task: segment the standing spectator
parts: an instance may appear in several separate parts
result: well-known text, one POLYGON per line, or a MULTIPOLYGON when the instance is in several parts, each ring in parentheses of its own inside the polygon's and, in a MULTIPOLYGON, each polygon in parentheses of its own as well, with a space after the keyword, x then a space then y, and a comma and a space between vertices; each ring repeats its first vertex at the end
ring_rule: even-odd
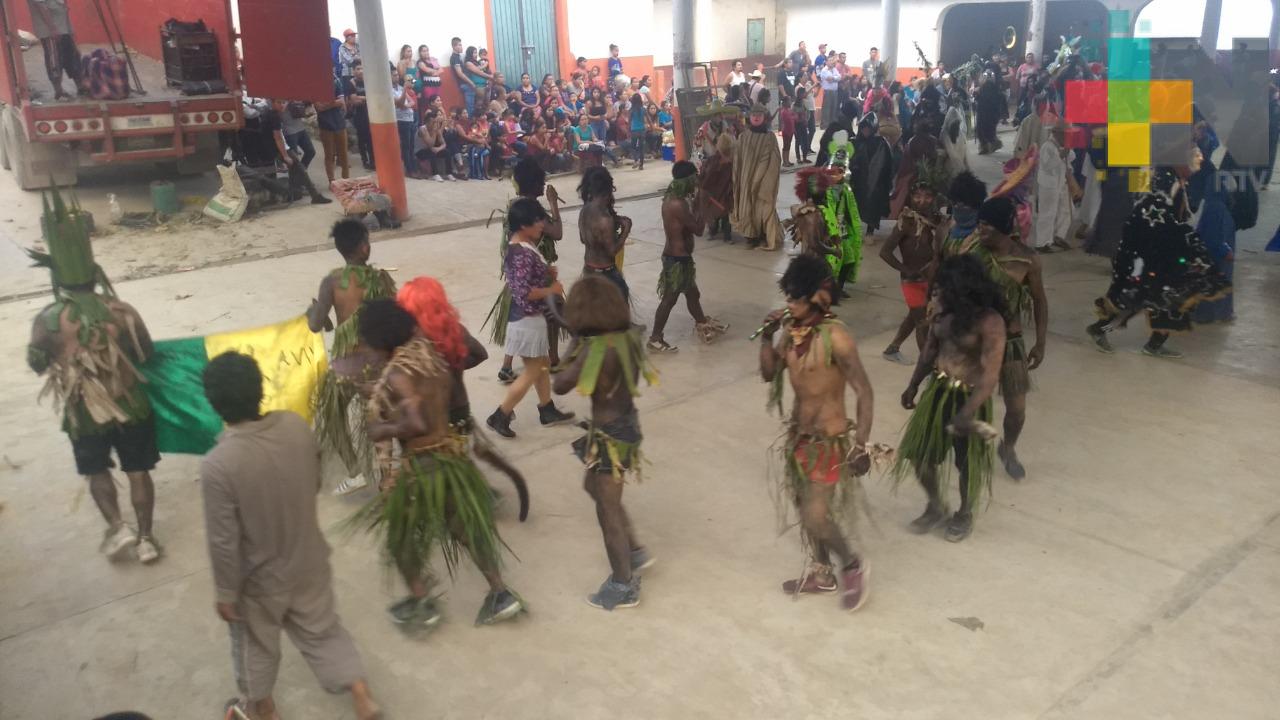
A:
POLYGON ((811 97, 807 86, 801 86, 796 89, 796 98, 792 104, 792 112, 794 116, 796 158, 798 163, 806 164, 812 151, 811 147, 813 127, 813 111, 811 97))
POLYGON ((338 60, 341 70, 342 77, 348 77, 352 75, 355 62, 361 59, 359 46, 357 42, 357 33, 351 29, 346 29, 343 34, 345 40, 338 50, 338 60))
POLYGON ((790 60, 793 69, 798 67, 809 60, 809 54, 808 54, 805 41, 801 40, 798 44, 797 48, 788 55, 774 67, 782 68, 787 60, 790 60))
POLYGON ((483 67, 476 47, 471 46, 466 49, 463 61, 463 70, 472 88, 468 111, 473 113, 478 118, 486 111, 484 107, 487 103, 484 91, 491 77, 483 67), (477 104, 477 98, 482 102, 477 104))
POLYGON ((618 45, 614 44, 609 45, 610 56, 607 62, 608 73, 608 77, 611 86, 614 78, 623 73, 622 63, 620 57, 620 51, 618 45))
POLYGON ((631 96, 630 105, 628 110, 629 124, 629 135, 631 144, 632 168, 643 170, 644 164, 646 133, 645 104, 643 96, 637 92, 631 96))
POLYGON ((431 55, 427 45, 420 45, 418 49, 418 58, 416 64, 418 86, 421 102, 420 106, 424 111, 429 108, 433 99, 440 96, 442 85, 442 72, 438 60, 431 55))
POLYGON ((412 46, 408 44, 404 44, 400 49, 396 64, 396 69, 405 80, 409 83, 413 81, 416 75, 416 65, 412 46))
MULTIPOLYGON (((779 128, 783 139, 782 160, 782 167, 790 167, 794 164, 790 161, 790 153, 796 130, 796 118, 794 110, 794 99, 790 99, 783 93, 779 100, 779 128)), ((790 62, 789 57, 786 62, 790 62)))
POLYGON ((450 68, 462 94, 466 108, 474 108, 476 99, 476 87, 465 70, 462 39, 454 36, 451 41, 452 53, 450 57, 450 68))
POLYGON ((357 719, 366 720, 380 716, 378 707, 371 697, 359 653, 337 614, 329 559, 330 549, 319 526, 316 497, 321 485, 320 450, 309 425, 298 415, 285 411, 260 414, 264 382, 256 361, 245 355, 229 351, 211 360, 203 374, 204 390, 210 405, 228 425, 215 448, 206 455, 200 467, 207 541, 216 595, 215 609, 230 631, 234 673, 241 695, 236 704, 255 718, 279 718, 272 695, 280 663, 280 632, 284 629, 327 691, 351 693, 357 719))
POLYGON ((334 183, 336 166, 341 166, 343 180, 350 178, 348 154, 346 124, 346 105, 344 99, 344 89, 340 80, 335 79, 334 98, 331 102, 316 104, 317 123, 325 156, 324 160, 326 175, 330 184, 334 183))
POLYGON ((443 130, 445 121, 436 110, 428 110, 424 116, 424 123, 418 131, 418 149, 415 154, 421 168, 430 173, 430 179, 439 182, 444 182, 446 178, 451 181, 455 180, 449 170, 449 156, 443 130))
POLYGON ((839 71, 834 62, 827 62, 819 73, 820 86, 822 90, 822 124, 824 128, 834 122, 838 114, 840 77, 839 71))
POLYGON ((392 96, 394 105, 400 143, 401 159, 406 173, 411 177, 416 177, 416 161, 413 154, 416 125, 416 107, 413 94, 407 90, 404 79, 396 69, 392 68, 392 96))
POLYGON ((818 53, 814 58, 812 64, 815 72, 820 71, 825 65, 827 61, 827 49, 828 45, 823 43, 818 46, 818 53))
POLYGON ((781 67, 778 73, 777 80, 779 107, 788 107, 794 100, 795 93, 796 75, 795 70, 796 66, 791 57, 783 58, 781 67))
POLYGON ((886 81, 884 63, 879 59, 879 49, 873 46, 870 50, 868 59, 862 63, 862 71, 863 77, 869 84, 872 89, 877 88, 886 81))
POLYGON ((742 60, 736 60, 732 62, 731 70, 727 76, 725 87, 726 93, 730 87, 743 85, 747 80, 746 76, 743 70, 744 66, 742 60))
POLYGON ((842 79, 847 77, 851 74, 847 63, 847 54, 844 52, 839 52, 837 56, 836 67, 842 79))
POLYGON ((758 102, 760 94, 765 88, 763 80, 763 72, 757 68, 751 73, 747 93, 747 99, 751 105, 758 102))
POLYGON ((1016 127, 1031 111, 1032 100, 1034 93, 1032 89, 1034 81, 1039 73, 1039 67, 1034 53, 1028 52, 1025 56, 1024 62, 1018 67, 1015 74, 1017 98, 1017 109, 1013 123, 1016 127))
MULTIPOLYGON (((466 129, 465 140, 468 146, 470 160, 468 178, 474 180, 483 180, 488 179, 488 172, 487 168, 490 149, 489 125, 485 115, 477 115, 475 119, 466 129)), ((463 122, 466 118, 464 113, 463 122)))
POLYGON ((367 98, 362 61, 357 59, 353 66, 353 75, 343 79, 347 110, 357 136, 357 143, 363 167, 368 170, 375 169, 367 102, 367 98))
POLYGON ((313 142, 305 125, 304 120, 308 113, 308 104, 303 102, 289 102, 281 117, 284 136, 289 148, 301 152, 301 164, 304 169, 308 168, 316 153, 313 142))

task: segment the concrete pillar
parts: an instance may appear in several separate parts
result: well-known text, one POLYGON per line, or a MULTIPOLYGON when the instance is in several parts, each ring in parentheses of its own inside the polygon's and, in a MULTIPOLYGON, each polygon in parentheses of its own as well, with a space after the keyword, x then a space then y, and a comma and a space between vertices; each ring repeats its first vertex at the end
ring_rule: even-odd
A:
POLYGON ((881 0, 882 14, 882 27, 880 49, 880 57, 884 67, 884 77, 879 79, 883 82, 892 82, 896 77, 898 50, 900 7, 900 0, 881 0))
MULTIPOLYGON (((690 87, 689 64, 695 61, 696 45, 695 0, 672 0, 673 20, 673 86, 676 91, 690 87)), ((691 156, 686 142, 683 113, 677 102, 677 110, 674 114, 674 131, 676 142, 675 155, 678 160, 686 160, 691 156)))
POLYGON ((1222 0, 1206 0, 1200 39, 1200 45, 1207 52, 1211 58, 1216 59, 1217 47, 1220 26, 1222 6, 1222 0))
POLYGON ((1272 0, 1272 16, 1269 37, 1269 48, 1272 67, 1275 67, 1278 47, 1280 44, 1280 0, 1272 0))
POLYGON ((391 77, 381 0, 354 0, 358 33, 360 37, 371 134, 378 184, 391 198, 395 217, 402 221, 408 218, 408 209, 405 176, 393 101, 391 93, 391 77))
POLYGON ((1031 0, 1030 7, 1029 23, 1026 32, 1026 53, 1033 53, 1038 62, 1042 61, 1045 48, 1044 46, 1047 9, 1047 0, 1031 0))

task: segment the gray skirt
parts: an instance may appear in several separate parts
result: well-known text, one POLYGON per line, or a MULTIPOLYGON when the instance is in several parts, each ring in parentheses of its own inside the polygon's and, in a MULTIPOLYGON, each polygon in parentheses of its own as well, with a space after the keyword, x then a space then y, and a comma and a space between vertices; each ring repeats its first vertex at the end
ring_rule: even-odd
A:
POLYGON ((546 357, 549 353, 549 343, 546 317, 540 314, 535 316, 526 317, 508 323, 504 353, 515 357, 528 358, 546 357))

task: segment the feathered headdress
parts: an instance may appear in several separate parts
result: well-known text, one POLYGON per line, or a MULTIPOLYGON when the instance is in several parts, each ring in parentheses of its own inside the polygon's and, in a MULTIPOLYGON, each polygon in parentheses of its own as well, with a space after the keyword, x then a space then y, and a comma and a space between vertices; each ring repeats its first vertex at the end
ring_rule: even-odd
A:
POLYGON ((843 174, 842 170, 826 167, 808 167, 796 172, 795 195, 802 202, 824 198, 831 186, 843 181, 843 174))

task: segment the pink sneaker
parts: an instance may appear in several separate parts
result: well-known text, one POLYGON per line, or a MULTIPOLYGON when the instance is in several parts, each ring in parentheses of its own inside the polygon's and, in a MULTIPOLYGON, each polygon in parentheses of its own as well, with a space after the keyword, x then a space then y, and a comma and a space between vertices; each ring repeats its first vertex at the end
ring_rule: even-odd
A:
POLYGON ((842 587, 840 595, 842 607, 847 611, 852 612, 857 610, 865 603, 867 596, 867 589, 866 585, 869 574, 869 565, 865 559, 860 559, 857 566, 851 569, 846 569, 841 572, 842 587))

